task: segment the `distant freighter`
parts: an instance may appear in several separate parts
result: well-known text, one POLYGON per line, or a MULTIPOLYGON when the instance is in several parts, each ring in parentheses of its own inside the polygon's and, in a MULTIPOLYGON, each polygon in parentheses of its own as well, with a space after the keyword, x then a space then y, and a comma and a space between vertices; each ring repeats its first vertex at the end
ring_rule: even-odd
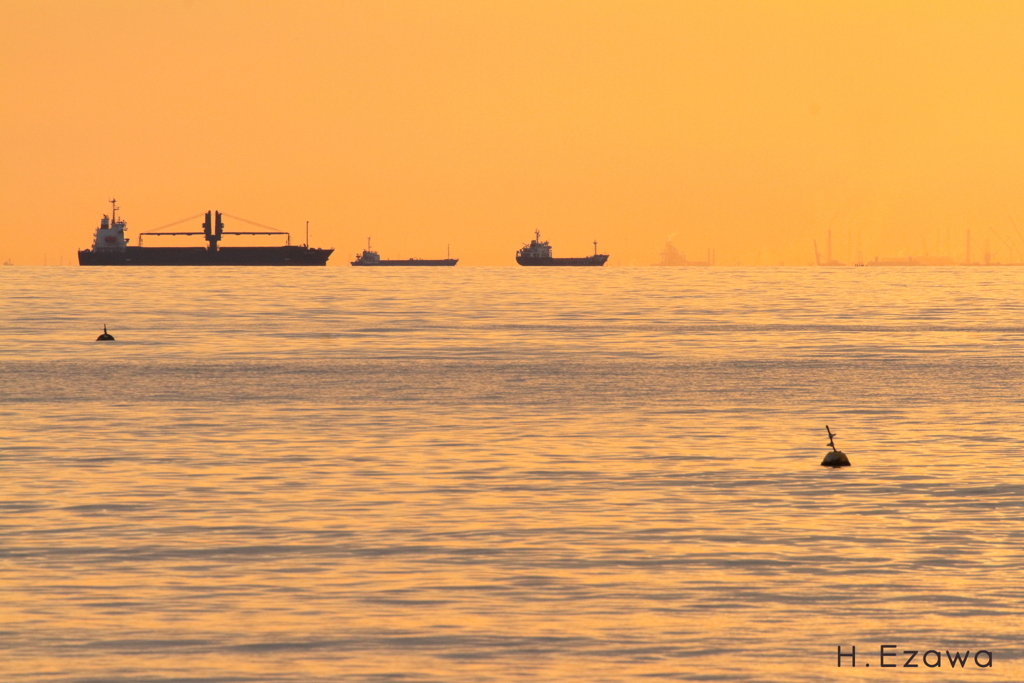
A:
POLYGON ((427 259, 411 258, 404 260, 382 260, 377 252, 372 251, 369 237, 367 250, 363 250, 362 254, 357 254, 355 261, 351 262, 351 266, 453 266, 457 264, 458 259, 447 258, 445 259, 427 259))
POLYGON ((116 219, 117 204, 112 200, 112 216, 103 216, 100 226, 96 229, 93 248, 78 252, 80 266, 113 265, 136 266, 324 266, 334 249, 312 249, 307 246, 290 246, 290 234, 282 231, 225 231, 221 212, 206 212, 202 232, 140 232, 140 245, 128 246, 129 239, 125 237, 126 221, 116 219), (225 235, 286 235, 288 242, 285 246, 269 247, 219 247, 220 236, 225 235), (203 235, 208 243, 208 247, 142 247, 141 240, 142 235, 203 235))
POLYGON ((595 251, 594 255, 586 257, 554 258, 552 254, 552 249, 547 241, 540 241, 540 234, 538 229, 535 233, 535 239, 529 244, 517 251, 516 258, 518 264, 525 266, 603 266, 610 255, 597 254, 597 241, 594 242, 595 251))

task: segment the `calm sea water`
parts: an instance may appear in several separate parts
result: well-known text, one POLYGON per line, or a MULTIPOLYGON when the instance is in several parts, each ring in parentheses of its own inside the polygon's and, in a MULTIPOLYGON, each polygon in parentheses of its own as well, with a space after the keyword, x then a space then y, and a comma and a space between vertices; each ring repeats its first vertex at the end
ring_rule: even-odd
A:
POLYGON ((0 680, 7 681, 790 681, 885 681, 898 674, 933 681, 1024 681, 1024 399, 1024 268, 564 269, 460 268, 430 269, 0 268, 0 680), (879 669, 881 644, 944 654, 939 668, 879 669), (990 649, 994 666, 951 670, 944 652, 990 649), (854 464, 846 470, 822 469, 828 423, 854 464), (836 667, 839 646, 858 648, 857 669, 836 667), (104 322, 118 341, 95 343, 104 322))

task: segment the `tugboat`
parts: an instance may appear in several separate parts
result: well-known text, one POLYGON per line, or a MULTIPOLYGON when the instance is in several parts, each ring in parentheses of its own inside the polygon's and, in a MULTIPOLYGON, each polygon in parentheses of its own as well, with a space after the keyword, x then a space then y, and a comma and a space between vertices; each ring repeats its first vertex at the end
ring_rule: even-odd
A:
POLYGON ((534 241, 517 251, 516 258, 518 264, 524 266, 603 266, 609 257, 609 255, 597 253, 597 242, 594 241, 595 254, 587 257, 553 258, 552 249, 547 241, 540 241, 540 232, 536 229, 534 241))
POLYGON ((459 260, 450 258, 450 249, 447 259, 428 259, 410 258, 406 260, 382 260, 377 252, 372 250, 370 242, 370 238, 368 238, 367 249, 356 255, 356 260, 350 263, 353 266, 455 266, 459 260))
MULTIPOLYGON (((158 231, 141 233, 139 246, 129 246, 126 236, 126 221, 116 218, 116 200, 112 200, 112 216, 104 215, 95 233, 93 248, 78 251, 79 263, 84 266, 112 265, 147 266, 324 266, 334 250, 290 245, 290 233, 271 229, 263 231, 225 231, 221 212, 206 211, 203 231, 165 232, 158 231), (274 247, 218 247, 221 236, 226 235, 286 235, 286 245, 274 247), (141 238, 145 235, 202 235, 208 243, 208 247, 143 247, 141 238)), ((164 227, 168 227, 193 219, 189 218, 164 227)))

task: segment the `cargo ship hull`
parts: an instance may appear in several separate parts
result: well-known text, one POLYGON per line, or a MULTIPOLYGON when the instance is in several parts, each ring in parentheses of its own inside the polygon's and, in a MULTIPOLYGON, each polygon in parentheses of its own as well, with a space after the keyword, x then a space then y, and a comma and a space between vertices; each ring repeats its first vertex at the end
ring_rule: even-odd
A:
POLYGON ((571 258, 535 257, 517 255, 516 260, 519 265, 526 266, 603 266, 608 259, 608 255, 596 255, 587 257, 571 258))
POLYGON ((597 253, 597 241, 594 242, 594 252, 593 256, 583 257, 557 258, 553 257, 553 251, 549 243, 540 239, 540 231, 535 230, 535 239, 516 252, 516 262, 522 266, 603 266, 609 256, 597 253))
MULTIPOLYGON (((139 233, 140 245, 128 246, 127 225, 123 219, 118 220, 116 200, 111 200, 112 211, 110 216, 104 215, 95 233, 93 249, 79 250, 78 254, 80 266, 324 266, 334 250, 291 245, 290 233, 278 230, 244 219, 236 219, 263 228, 262 230, 226 231, 223 221, 224 214, 218 211, 206 211, 201 231, 176 229, 170 232, 162 230, 139 233), (280 235, 288 238, 285 246, 219 247, 223 235, 280 235), (143 247, 141 241, 143 236, 204 236, 208 247, 143 247)), ((190 220, 190 217, 163 227, 168 228, 190 220)))
POLYGON ((201 247, 148 247, 128 246, 122 251, 108 251, 82 250, 78 252, 80 265, 85 266, 302 266, 324 266, 334 249, 315 249, 301 246, 259 247, 222 247, 214 251, 201 247))
POLYGON ((455 266, 459 259, 411 259, 405 260, 382 260, 374 262, 366 262, 359 260, 351 262, 351 266, 455 266))

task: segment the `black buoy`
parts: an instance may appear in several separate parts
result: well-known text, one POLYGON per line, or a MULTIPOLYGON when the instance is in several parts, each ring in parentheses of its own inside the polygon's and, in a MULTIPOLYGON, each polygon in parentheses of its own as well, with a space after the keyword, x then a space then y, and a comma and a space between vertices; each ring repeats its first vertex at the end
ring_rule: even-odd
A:
POLYGON ((112 341, 116 339, 107 332, 106 324, 104 324, 104 329, 103 334, 97 337, 96 341, 112 341))
POLYGON ((832 433, 826 424, 826 429, 829 436, 829 446, 833 449, 824 458, 821 465, 835 468, 847 466, 852 466, 845 453, 836 449, 833 439, 836 434, 832 433))

